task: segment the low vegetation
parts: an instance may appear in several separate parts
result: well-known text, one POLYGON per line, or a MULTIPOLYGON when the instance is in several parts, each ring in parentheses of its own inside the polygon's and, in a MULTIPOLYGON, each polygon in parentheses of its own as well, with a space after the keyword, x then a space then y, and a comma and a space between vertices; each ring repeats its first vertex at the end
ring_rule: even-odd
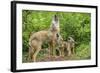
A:
MULTIPOLYGON (((76 41, 75 48, 75 54, 73 56, 69 57, 65 56, 64 58, 60 57, 56 59, 59 60, 81 60, 90 59, 91 57, 91 46, 90 48, 91 44, 90 45, 91 41, 91 27, 90 29, 91 15, 89 13, 85 13, 71 12, 57 12, 41 11, 37 11, 27 10, 23 10, 22 13, 22 32, 23 30, 22 34, 23 44, 22 42, 23 48, 23 53, 22 57, 24 59, 21 61, 26 62, 30 62, 27 59, 28 55, 28 51, 29 45, 28 46, 29 38, 31 33, 34 33, 41 30, 48 30, 50 26, 52 17, 56 14, 59 16, 60 20, 60 33, 64 40, 66 41, 68 37, 68 36, 72 36, 75 40, 76 41)), ((45 43, 46 44, 42 44, 44 45, 42 46, 44 50, 40 52, 38 55, 38 61, 49 61, 49 59, 47 55, 48 55, 48 52, 44 49, 48 49, 48 45, 45 43)), ((56 60, 55 58, 54 60, 56 60)))

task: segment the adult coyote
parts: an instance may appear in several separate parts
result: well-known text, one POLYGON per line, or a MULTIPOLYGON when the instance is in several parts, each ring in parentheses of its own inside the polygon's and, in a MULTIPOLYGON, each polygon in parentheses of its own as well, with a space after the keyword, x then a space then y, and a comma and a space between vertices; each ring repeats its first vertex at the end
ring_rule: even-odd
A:
POLYGON ((48 42, 49 47, 50 51, 50 56, 54 55, 55 51, 54 53, 54 50, 57 43, 57 41, 59 37, 59 30, 60 32, 59 25, 59 18, 56 14, 55 17, 54 15, 49 29, 48 30, 44 30, 36 32, 32 34, 31 35, 29 39, 29 58, 33 59, 31 60, 35 62, 36 60, 37 55, 42 48, 42 46, 44 42, 48 42))

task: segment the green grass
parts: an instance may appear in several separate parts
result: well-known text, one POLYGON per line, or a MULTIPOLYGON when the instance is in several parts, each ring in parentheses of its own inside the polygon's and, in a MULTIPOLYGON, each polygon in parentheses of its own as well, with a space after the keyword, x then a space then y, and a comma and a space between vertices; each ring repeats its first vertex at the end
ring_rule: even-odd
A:
POLYGON ((91 49, 90 45, 84 44, 79 45, 76 49, 76 55, 81 59, 90 59, 91 57, 91 49))

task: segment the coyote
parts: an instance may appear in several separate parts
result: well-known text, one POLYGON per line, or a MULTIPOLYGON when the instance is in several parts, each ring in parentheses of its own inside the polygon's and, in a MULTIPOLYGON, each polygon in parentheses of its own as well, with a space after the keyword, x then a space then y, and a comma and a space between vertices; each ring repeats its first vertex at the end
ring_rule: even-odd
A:
POLYGON ((44 30, 36 32, 32 34, 31 35, 29 39, 29 58, 33 59, 31 60, 35 62, 36 62, 36 58, 39 52, 42 48, 42 46, 44 42, 48 42, 49 47, 50 51, 50 55, 48 56, 53 56, 55 52, 54 48, 56 47, 57 42, 59 35, 58 35, 60 31, 59 26, 59 18, 56 14, 55 16, 53 16, 50 28, 48 30, 44 30))
POLYGON ((68 37, 68 40, 66 41, 62 41, 62 42, 59 48, 60 56, 62 56, 66 55, 66 53, 69 53, 67 55, 70 56, 76 52, 74 51, 75 45, 75 41, 72 37, 68 37), (66 51, 67 51, 67 52, 66 52, 66 51))

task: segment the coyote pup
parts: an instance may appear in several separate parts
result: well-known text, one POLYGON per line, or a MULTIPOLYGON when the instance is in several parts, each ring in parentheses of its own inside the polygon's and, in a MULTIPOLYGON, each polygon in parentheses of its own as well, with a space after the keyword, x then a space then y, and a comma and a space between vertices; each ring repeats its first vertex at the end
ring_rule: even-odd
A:
POLYGON ((62 41, 61 45, 59 49, 60 50, 60 54, 62 56, 66 55, 66 53, 67 53, 68 56, 70 56, 75 53, 74 48, 75 48, 75 42, 74 39, 72 37, 68 37, 68 40, 67 41, 62 41), (67 50, 65 51, 65 50, 67 50), (67 52, 66 52, 67 51, 67 52))

